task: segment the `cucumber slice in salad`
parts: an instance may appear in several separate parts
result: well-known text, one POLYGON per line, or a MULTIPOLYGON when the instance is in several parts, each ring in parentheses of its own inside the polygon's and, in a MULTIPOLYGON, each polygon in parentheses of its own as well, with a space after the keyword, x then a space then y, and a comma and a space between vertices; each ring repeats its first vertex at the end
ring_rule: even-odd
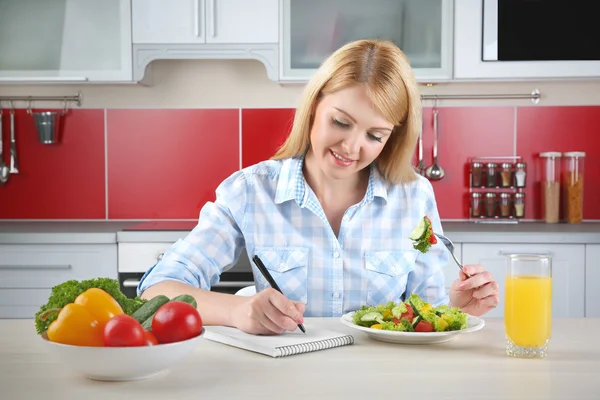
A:
POLYGON ((426 235, 430 225, 426 218, 424 216, 419 222, 412 232, 409 236, 410 239, 415 241, 419 241, 425 238, 426 235))

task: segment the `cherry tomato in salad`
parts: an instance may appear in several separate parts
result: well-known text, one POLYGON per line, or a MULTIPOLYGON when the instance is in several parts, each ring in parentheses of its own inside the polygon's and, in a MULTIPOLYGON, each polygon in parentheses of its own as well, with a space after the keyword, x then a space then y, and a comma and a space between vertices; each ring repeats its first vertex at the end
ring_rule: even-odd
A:
POLYGON ((426 321, 419 321, 415 328, 415 332, 433 332, 433 326, 430 322, 426 321))
POLYGON ((434 245, 435 244, 437 243, 437 239, 435 235, 433 234, 431 234, 430 239, 430 244, 434 245))
POLYGON ((412 322, 414 318, 414 311, 411 306, 410 304, 406 304, 407 311, 402 314, 401 313, 400 319, 406 318, 409 322, 412 322))
POLYGON ((203 324, 199 312, 190 304, 180 301, 171 301, 166 303, 157 310, 152 321, 152 330, 159 343, 169 343, 187 340, 197 336, 201 333, 203 324))
POLYGON ((155 335, 150 331, 145 331, 145 335, 146 345, 149 346, 158 345, 159 343, 155 335))
POLYGON ((144 346, 146 345, 146 339, 143 327, 141 325, 136 319, 126 314, 122 314, 112 317, 106 324, 103 333, 103 341, 105 346, 110 347, 121 347, 144 346))

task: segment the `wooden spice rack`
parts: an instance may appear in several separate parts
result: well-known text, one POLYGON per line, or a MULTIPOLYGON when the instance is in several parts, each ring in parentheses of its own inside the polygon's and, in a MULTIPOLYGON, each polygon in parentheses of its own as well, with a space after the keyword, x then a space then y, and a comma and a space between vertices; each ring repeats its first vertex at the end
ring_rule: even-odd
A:
POLYGON ((469 194, 468 198, 469 206, 469 220, 479 223, 518 223, 525 215, 525 190, 527 185, 528 175, 527 166, 520 156, 496 156, 494 157, 474 157, 469 159, 469 194))

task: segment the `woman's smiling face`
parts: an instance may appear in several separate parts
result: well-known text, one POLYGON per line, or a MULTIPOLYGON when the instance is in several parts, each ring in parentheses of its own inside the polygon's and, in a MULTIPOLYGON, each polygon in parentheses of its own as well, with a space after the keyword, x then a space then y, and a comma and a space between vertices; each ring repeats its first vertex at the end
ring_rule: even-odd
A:
POLYGON ((394 126, 377 111, 368 97, 365 88, 361 86, 356 86, 338 91, 324 96, 317 105, 311 132, 311 149, 314 154, 315 161, 326 176, 332 179, 346 179, 372 163, 379 155, 392 132, 394 126))

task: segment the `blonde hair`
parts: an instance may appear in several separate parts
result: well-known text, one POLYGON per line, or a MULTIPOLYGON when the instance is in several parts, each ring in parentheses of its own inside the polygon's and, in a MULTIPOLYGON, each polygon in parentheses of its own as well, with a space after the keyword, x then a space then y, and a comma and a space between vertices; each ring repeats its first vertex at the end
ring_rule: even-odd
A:
POLYGON ((302 99, 296 110, 290 135, 271 159, 280 159, 301 156, 310 144, 310 134, 312 119, 317 105, 322 95, 326 95, 353 86, 362 85, 366 87, 368 96, 376 108, 394 127, 393 131, 379 156, 375 162, 382 176, 391 183, 400 183, 415 180, 416 174, 412 162, 421 127, 422 108, 420 95, 415 77, 408 60, 402 51, 393 42, 377 40, 359 40, 347 44, 337 50, 326 59, 305 87, 302 99))

